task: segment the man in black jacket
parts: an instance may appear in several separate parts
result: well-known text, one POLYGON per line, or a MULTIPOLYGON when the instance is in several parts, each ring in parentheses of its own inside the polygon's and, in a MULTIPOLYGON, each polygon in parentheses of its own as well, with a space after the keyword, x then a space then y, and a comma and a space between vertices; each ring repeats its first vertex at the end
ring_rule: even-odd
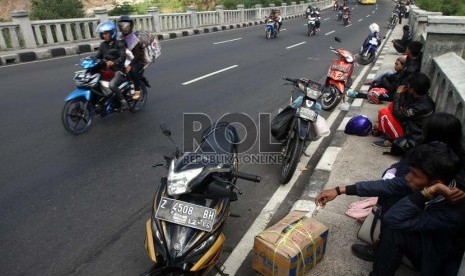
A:
POLYGON ((411 34, 409 29, 409 25, 404 25, 403 28, 403 35, 401 39, 396 39, 392 40, 393 45, 397 52, 402 54, 405 53, 407 46, 410 42, 412 38, 411 39, 411 34))
POLYGON ((324 205, 341 194, 365 196, 378 196, 385 199, 392 199, 393 203, 387 211, 383 208, 380 243, 375 249, 374 259, 369 245, 354 245, 352 249, 355 255, 365 260, 374 261, 373 272, 369 275, 394 275, 399 266, 404 255, 425 275, 456 275, 464 247, 456 242, 464 239, 459 237, 465 228, 465 204, 462 191, 465 187, 458 173, 461 168, 461 160, 445 143, 433 142, 415 148, 409 156, 408 161, 410 168, 405 180, 397 178, 389 180, 383 180, 359 182, 354 185, 337 187, 334 189, 322 191, 316 199, 317 205, 324 205))

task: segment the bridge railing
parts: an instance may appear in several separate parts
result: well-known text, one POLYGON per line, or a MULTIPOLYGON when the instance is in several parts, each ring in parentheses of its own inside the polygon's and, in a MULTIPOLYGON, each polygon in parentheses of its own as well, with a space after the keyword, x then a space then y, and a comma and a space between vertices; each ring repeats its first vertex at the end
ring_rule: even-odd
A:
MULTIPOLYGON (((11 13, 12 22, 6 22, 0 23, 0 51, 24 49, 31 49, 45 46, 76 43, 90 40, 99 39, 98 35, 95 30, 97 25, 101 22, 110 20, 116 21, 118 16, 109 16, 106 9, 99 8, 94 10, 94 17, 85 18, 31 21, 26 11, 15 11, 11 13)), ((217 6, 214 11, 197 12, 194 7, 189 7, 185 13, 173 13, 165 14, 159 13, 158 7, 150 7, 147 15, 134 15, 136 30, 145 30, 153 32, 165 32, 228 24, 235 24, 261 20, 270 13, 273 8, 279 9, 284 17, 303 14, 307 6, 311 3, 322 9, 331 6, 332 0, 314 1, 306 3, 302 1, 298 4, 293 1, 290 6, 284 3, 280 6, 263 7, 259 4, 251 9, 244 9, 244 5, 238 5, 236 10, 224 10, 222 6, 217 6)))

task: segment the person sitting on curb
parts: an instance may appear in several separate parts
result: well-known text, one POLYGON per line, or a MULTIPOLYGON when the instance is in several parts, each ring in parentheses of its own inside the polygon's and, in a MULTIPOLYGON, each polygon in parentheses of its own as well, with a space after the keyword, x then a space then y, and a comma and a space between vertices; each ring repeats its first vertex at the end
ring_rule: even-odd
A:
POLYGON ((354 185, 338 187, 322 191, 315 200, 317 205, 324 206, 341 194, 365 196, 375 196, 387 198, 395 198, 396 202, 387 210, 382 209, 382 217, 380 243, 376 245, 374 252, 366 245, 353 245, 352 249, 355 255, 365 260, 374 261, 373 272, 369 275, 394 275, 400 264, 404 254, 415 267, 419 268, 423 275, 456 275, 464 249, 458 242, 464 239, 459 236, 465 228, 465 197, 463 191, 465 187, 464 178, 457 175, 463 168, 463 161, 445 144, 438 141, 418 146, 411 152, 408 158, 409 171, 405 178, 406 182, 390 180, 382 180, 359 182, 354 185))
POLYGON ((408 78, 413 74, 420 72, 421 66, 422 51, 423 45, 421 42, 415 41, 411 41, 407 46, 406 52, 407 58, 401 76, 401 80, 404 85, 406 83, 408 78))
POLYGON ((394 47, 398 53, 403 54, 404 54, 407 48, 407 46, 411 41, 412 39, 410 31, 409 25, 404 25, 403 28, 403 35, 401 39, 393 39, 392 42, 394 47))
POLYGON ((434 113, 435 109, 435 103, 427 94, 430 87, 430 80, 424 73, 417 73, 408 79, 407 85, 400 85, 397 89, 392 103, 386 108, 380 109, 378 113, 378 122, 374 128, 373 133, 375 135, 385 134, 387 139, 378 141, 373 141, 371 145, 384 148, 391 148, 392 142, 401 137, 405 137, 414 144, 418 142, 422 135, 423 124, 426 118, 434 113))
POLYGON ((392 101, 397 88, 401 83, 401 77, 404 67, 406 60, 406 55, 397 58, 394 65, 394 70, 387 70, 381 74, 375 77, 369 88, 369 93, 365 93, 357 92, 351 89, 347 90, 347 96, 353 98, 362 98, 366 99, 370 98, 370 102, 374 103, 378 103, 382 101, 392 101), (387 93, 381 94, 370 93, 373 88, 383 88, 387 90, 387 93))

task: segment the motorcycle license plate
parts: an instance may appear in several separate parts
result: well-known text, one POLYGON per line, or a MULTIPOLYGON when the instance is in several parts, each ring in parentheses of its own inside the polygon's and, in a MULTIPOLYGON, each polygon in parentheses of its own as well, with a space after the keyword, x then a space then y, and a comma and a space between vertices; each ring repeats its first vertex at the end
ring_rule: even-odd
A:
POLYGON ((213 230, 214 221, 216 216, 216 211, 214 209, 169 198, 162 197, 155 216, 156 218, 173 223, 188 227, 210 232, 213 230))
POLYGON ((303 107, 301 107, 297 109, 297 116, 304 119, 312 121, 316 121, 318 114, 309 108, 303 107))

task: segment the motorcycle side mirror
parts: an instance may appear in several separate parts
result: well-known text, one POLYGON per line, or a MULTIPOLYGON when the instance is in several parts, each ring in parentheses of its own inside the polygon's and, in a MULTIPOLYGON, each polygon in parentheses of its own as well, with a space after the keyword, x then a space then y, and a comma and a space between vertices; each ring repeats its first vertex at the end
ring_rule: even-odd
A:
POLYGON ((162 122, 160 125, 160 129, 161 129, 163 134, 166 136, 170 137, 171 136, 171 132, 166 125, 165 122, 162 122))
POLYGON ((337 36, 333 39, 336 41, 340 43, 343 41, 338 37, 337 36))

